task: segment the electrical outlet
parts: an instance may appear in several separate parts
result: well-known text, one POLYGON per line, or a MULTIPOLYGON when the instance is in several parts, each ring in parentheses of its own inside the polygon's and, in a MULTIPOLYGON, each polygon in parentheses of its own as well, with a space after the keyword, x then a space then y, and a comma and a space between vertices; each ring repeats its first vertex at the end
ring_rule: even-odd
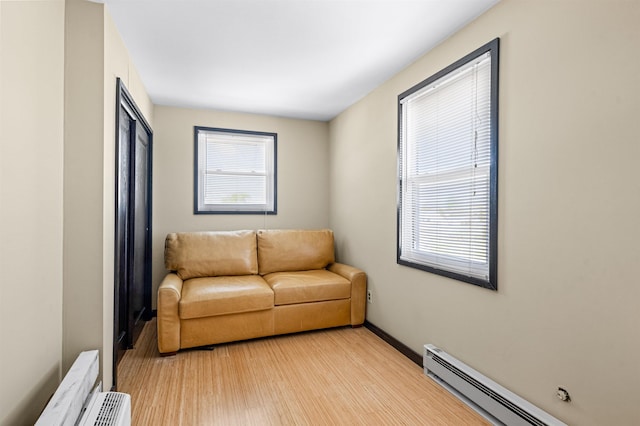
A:
POLYGON ((571 398, 567 390, 561 387, 558 387, 556 394, 557 398, 565 402, 571 402, 571 398))
POLYGON ((369 303, 373 303, 372 291, 371 290, 367 290, 367 302, 369 303))

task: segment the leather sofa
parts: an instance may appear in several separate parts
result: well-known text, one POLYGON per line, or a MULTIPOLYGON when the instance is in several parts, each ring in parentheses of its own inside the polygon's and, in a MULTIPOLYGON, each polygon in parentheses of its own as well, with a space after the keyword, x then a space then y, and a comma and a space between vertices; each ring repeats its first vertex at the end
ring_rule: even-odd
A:
POLYGON ((159 286, 157 307, 158 349, 162 355, 171 355, 182 349, 281 334, 348 325, 359 326, 364 323, 366 298, 366 274, 358 268, 335 262, 333 232, 329 230, 261 230, 251 231, 170 233, 165 239, 165 266, 170 271, 159 286))

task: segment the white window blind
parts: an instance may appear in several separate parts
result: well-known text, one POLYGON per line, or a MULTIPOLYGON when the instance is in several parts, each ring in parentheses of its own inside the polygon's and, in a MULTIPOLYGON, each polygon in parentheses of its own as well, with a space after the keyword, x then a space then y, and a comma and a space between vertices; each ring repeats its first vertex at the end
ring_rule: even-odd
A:
POLYGON ((253 213, 275 213, 275 148, 276 134, 219 129, 196 128, 197 150, 197 186, 196 190, 197 201, 196 212, 253 213))
POLYGON ((431 270, 471 282, 490 283, 491 253, 491 209, 492 138, 491 107, 492 83, 491 50, 444 74, 439 78, 400 98, 399 161, 400 167, 399 246, 398 261, 410 266, 419 265, 431 270))

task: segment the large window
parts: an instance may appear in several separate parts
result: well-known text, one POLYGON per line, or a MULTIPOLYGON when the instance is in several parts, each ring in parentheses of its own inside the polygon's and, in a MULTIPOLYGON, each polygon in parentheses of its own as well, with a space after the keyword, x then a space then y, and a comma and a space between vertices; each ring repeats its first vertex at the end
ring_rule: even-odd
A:
POLYGON ((496 39, 403 93, 399 96, 399 197, 398 220, 398 263, 428 271, 491 289, 497 289, 497 237, 498 61, 499 39, 496 39))
POLYGON ((195 154, 194 199, 194 214, 213 213, 275 214, 277 210, 276 195, 276 170, 277 134, 272 133, 201 127, 195 126, 194 131, 195 154))

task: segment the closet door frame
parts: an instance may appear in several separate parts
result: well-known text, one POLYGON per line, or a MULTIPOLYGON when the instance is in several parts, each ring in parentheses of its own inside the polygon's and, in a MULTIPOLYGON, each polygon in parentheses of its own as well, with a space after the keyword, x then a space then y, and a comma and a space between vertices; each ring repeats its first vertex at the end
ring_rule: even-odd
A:
POLYGON ((146 217, 144 265, 143 306, 140 319, 146 321, 152 319, 152 284, 151 280, 152 268, 152 161, 153 131, 119 77, 116 81, 115 142, 115 209, 114 216, 115 222, 114 245, 114 308, 113 341, 113 380, 112 390, 117 389, 117 366, 125 350, 133 348, 135 338, 129 311, 129 287, 133 282, 134 243, 136 171, 136 154, 137 133, 141 128, 146 134, 148 140, 146 158, 147 171, 146 176, 146 211, 142 212, 146 217), (128 134, 128 140, 122 140, 120 130, 122 109, 131 119, 128 134), (127 311, 125 317, 126 335, 121 337, 123 310, 127 311), (125 295, 120 294, 124 291, 125 295))

